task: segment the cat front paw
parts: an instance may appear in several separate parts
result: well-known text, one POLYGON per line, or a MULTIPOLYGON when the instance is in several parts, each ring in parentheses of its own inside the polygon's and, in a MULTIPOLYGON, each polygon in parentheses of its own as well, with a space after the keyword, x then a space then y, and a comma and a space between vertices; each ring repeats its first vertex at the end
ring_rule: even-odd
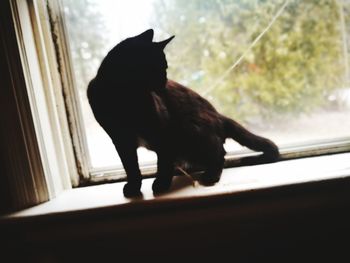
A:
POLYGON ((155 179, 152 186, 153 193, 157 195, 157 194, 161 194, 168 191, 170 189, 171 185, 171 180, 165 180, 155 179))
POLYGON ((141 185, 140 183, 131 183, 129 182, 125 184, 123 190, 124 196, 128 198, 134 197, 138 197, 142 196, 142 192, 140 191, 141 185))

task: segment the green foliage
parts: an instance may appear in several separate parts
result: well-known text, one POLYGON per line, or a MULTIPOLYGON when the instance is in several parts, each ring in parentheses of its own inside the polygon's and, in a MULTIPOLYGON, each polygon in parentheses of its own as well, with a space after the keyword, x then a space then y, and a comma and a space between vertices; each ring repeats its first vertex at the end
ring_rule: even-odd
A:
MULTIPOLYGON (((341 1, 335 0, 290 0, 287 6, 272 26, 236 67, 219 84, 217 81, 227 69, 231 67, 269 23, 286 0, 189 0, 153 0, 153 26, 157 31, 157 36, 161 39, 169 35, 175 34, 176 38, 166 49, 169 67, 169 77, 191 87, 205 96, 223 113, 244 122, 268 119, 273 117, 306 112, 326 106, 329 102, 328 97, 333 91, 343 87, 345 74, 341 25, 340 10, 344 12, 346 25, 350 25, 350 3, 342 1, 344 8, 338 5, 341 1)), ((85 89, 88 81, 93 77, 100 62, 105 54, 108 35, 105 31, 104 17, 96 7, 101 3, 95 0, 63 0, 73 62, 73 67, 79 89, 85 89)))
MULTIPOLYGON (((328 103, 327 97, 335 90, 342 87, 344 78, 344 62, 342 56, 342 37, 340 28, 339 7, 336 0, 295 0, 290 2, 286 8, 269 30, 228 76, 206 95, 221 112, 247 123, 252 118, 259 116, 265 119, 282 115, 306 112, 322 106, 328 103)), ((174 42, 167 50, 170 78, 179 81, 203 94, 239 57, 265 28, 285 1, 247 0, 234 1, 224 0, 169 0, 154 2, 154 24, 163 33, 176 34, 174 42)))

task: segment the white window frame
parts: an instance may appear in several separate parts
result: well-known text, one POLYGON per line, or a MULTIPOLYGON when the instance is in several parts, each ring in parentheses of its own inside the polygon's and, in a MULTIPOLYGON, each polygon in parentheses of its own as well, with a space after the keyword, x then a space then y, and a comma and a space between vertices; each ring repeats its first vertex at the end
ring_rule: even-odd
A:
POLYGON ((74 160, 68 138, 68 129, 63 110, 63 98, 57 87, 59 87, 58 75, 51 69, 57 67, 53 53, 49 53, 50 45, 50 39, 47 33, 49 29, 46 17, 42 17, 38 16, 40 8, 43 8, 41 1, 27 1, 19 0, 12 3, 12 7, 15 17, 19 17, 16 27, 19 41, 23 41, 20 49, 30 103, 34 118, 34 123, 42 159, 50 196, 51 199, 56 196, 65 189, 71 188, 74 177, 69 178, 69 174, 74 175, 76 164, 71 160, 74 160))

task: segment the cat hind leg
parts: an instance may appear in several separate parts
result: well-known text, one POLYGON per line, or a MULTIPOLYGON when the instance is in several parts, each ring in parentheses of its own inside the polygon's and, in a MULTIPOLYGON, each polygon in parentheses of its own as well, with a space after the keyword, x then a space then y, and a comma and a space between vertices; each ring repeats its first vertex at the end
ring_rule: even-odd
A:
POLYGON ((200 182, 202 185, 209 186, 213 185, 219 181, 221 177, 222 172, 225 160, 224 157, 226 153, 220 140, 216 140, 218 141, 214 143, 209 148, 207 151, 208 155, 204 158, 205 164, 205 169, 204 173, 200 176, 200 182))
POLYGON ((212 164, 208 167, 206 169, 202 175, 200 177, 200 183, 205 186, 211 186, 218 182, 220 180, 223 168, 223 161, 222 163, 212 164))

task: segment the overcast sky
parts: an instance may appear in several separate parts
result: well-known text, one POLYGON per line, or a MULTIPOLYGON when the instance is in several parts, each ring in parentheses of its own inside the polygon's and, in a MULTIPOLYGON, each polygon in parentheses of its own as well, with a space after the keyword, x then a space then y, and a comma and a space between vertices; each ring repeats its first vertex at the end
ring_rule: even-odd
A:
POLYGON ((106 20, 109 33, 111 37, 111 41, 110 45, 114 45, 121 40, 131 36, 136 35, 150 28, 149 22, 152 9, 152 4, 155 0, 100 0, 95 2, 98 4, 101 11, 104 15, 106 20))

